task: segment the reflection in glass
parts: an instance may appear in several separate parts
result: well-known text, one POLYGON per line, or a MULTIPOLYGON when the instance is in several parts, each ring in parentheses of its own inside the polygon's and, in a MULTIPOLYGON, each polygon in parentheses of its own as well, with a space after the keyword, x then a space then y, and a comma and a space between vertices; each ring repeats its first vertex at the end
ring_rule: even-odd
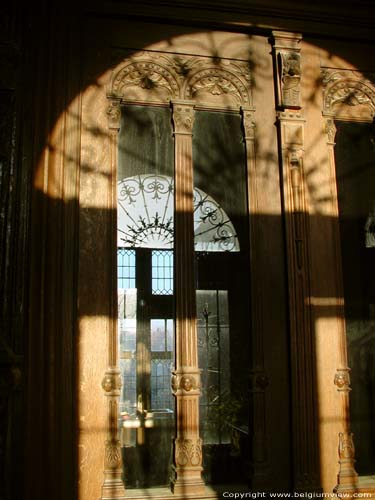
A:
POLYGON ((195 114, 193 137, 194 193, 210 193, 210 200, 194 196, 195 220, 201 223, 195 227, 195 241, 202 241, 202 245, 195 245, 198 343, 199 366, 202 370, 200 412, 200 430, 203 440, 203 475, 206 482, 212 484, 235 483, 239 485, 247 482, 249 458, 249 430, 248 391, 250 346, 249 289, 248 207, 247 192, 246 157, 240 114, 234 113, 225 113, 197 110, 195 114), (228 231, 228 220, 232 229, 228 231))
POLYGON ((356 471, 362 475, 373 475, 375 470, 375 429, 374 425, 375 413, 375 248, 373 244, 374 231, 375 174, 374 125, 365 123, 336 122, 337 129, 335 153, 339 215, 344 288, 346 329, 351 382, 350 405, 351 431, 353 430, 356 450, 356 471))
MULTIPOLYGON (((146 174, 122 179, 118 183, 118 247, 135 248, 169 249, 173 247, 173 207, 174 185, 172 177, 161 175, 153 175, 146 174)), ((202 189, 195 187, 193 191, 194 214, 194 239, 196 251, 215 252, 236 252, 240 250, 238 237, 233 224, 223 207, 202 189)), ((239 196, 235 189, 239 186, 233 185, 233 196, 239 196)), ((224 186, 227 191, 228 186, 224 186)))
POLYGON ((160 107, 123 106, 119 139, 118 192, 118 331, 120 358, 120 368, 123 380, 120 402, 120 434, 123 464, 123 478, 127 489, 166 486, 169 482, 172 453, 172 438, 174 434, 174 403, 170 383, 173 360, 173 292, 173 191, 172 187, 173 163, 173 142, 169 109, 160 107))
POLYGON ((221 290, 197 290, 197 309, 199 313, 197 318, 199 365, 202 369, 201 380, 202 392, 200 404, 201 426, 201 436, 206 444, 221 444, 230 442, 230 424, 225 415, 223 404, 230 394, 230 379, 229 362, 230 356, 229 333, 228 302, 228 292, 221 290))

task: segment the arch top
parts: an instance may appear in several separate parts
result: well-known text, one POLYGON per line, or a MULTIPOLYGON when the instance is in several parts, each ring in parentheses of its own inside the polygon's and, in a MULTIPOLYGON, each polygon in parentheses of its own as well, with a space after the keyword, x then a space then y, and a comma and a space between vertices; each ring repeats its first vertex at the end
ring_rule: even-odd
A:
POLYGON ((375 114, 375 87, 374 83, 375 75, 364 75, 358 71, 327 68, 322 68, 323 102, 323 115, 339 119, 347 120, 366 121, 373 121, 375 114))
POLYGON ((126 59, 114 69, 107 94, 108 98, 119 103, 124 102, 159 104, 165 104, 173 99, 189 100, 193 103, 215 108, 234 109, 239 110, 240 106, 252 106, 251 83, 251 75, 249 67, 246 61, 242 61, 201 56, 182 55, 178 54, 154 53, 143 51, 126 59))

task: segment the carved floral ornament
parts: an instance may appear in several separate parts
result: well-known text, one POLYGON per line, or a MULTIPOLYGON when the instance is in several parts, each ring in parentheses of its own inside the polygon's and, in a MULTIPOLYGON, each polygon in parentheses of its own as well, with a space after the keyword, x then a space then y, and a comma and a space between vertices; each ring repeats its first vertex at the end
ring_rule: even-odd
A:
POLYGON ((191 466, 195 467, 200 465, 202 461, 202 440, 198 438, 198 439, 175 439, 176 453, 176 462, 177 466, 191 466))
POLYGON ((323 109, 323 114, 329 116, 334 116, 340 107, 349 106, 353 107, 358 106, 363 106, 368 107, 371 119, 375 116, 375 88, 373 83, 356 72, 352 71, 342 71, 327 69, 323 69, 322 74, 323 94, 324 98, 323 109))
POLYGON ((214 65, 211 58, 187 57, 183 58, 171 55, 154 55, 150 60, 150 55, 143 52, 141 58, 135 57, 125 62, 114 74, 108 94, 108 98, 123 100, 167 102, 172 99, 193 100, 205 101, 207 95, 212 97, 221 96, 227 97, 229 105, 251 105, 251 77, 248 64, 244 61, 217 60, 214 65))
POLYGON ((105 447, 105 467, 108 469, 118 469, 121 465, 121 454, 120 441, 116 439, 106 440, 105 447))

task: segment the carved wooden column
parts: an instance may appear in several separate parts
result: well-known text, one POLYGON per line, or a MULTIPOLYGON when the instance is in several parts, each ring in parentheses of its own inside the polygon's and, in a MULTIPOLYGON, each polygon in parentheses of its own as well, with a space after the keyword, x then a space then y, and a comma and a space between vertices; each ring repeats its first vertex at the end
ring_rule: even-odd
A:
MULTIPOLYGON (((341 395, 341 414, 342 432, 339 433, 338 440, 339 469, 335 491, 339 497, 342 492, 348 493, 356 491, 358 475, 355 469, 355 452, 352 434, 350 428, 349 394, 350 390, 350 370, 348 363, 345 323, 344 318, 341 323, 339 343, 340 366, 337 368, 334 380, 337 389, 341 395)), ((325 131, 327 139, 328 152, 329 156, 329 164, 332 189, 336 186, 335 175, 335 157, 334 153, 336 129, 334 119, 334 115, 330 113, 325 113, 325 131)), ((333 215, 337 223, 332 232, 334 241, 337 283, 338 295, 343 296, 342 270, 340 245, 338 204, 336 202, 336 209, 333 215)), ((333 200, 337 200, 337 191, 333 196, 333 200)), ((342 308, 338 313, 344 316, 344 312, 342 308)))
POLYGON ((257 267, 259 247, 260 222, 258 204, 258 190, 256 184, 257 175, 256 168, 255 137, 255 110, 251 108, 241 108, 247 161, 248 205, 251 222, 250 226, 251 270, 252 277, 251 281, 252 299, 251 309, 252 313, 252 365, 249 388, 250 392, 250 402, 252 414, 250 430, 251 448, 251 467, 249 480, 253 489, 260 490, 267 490, 269 467, 266 433, 266 409, 265 392, 269 383, 264 364, 264 334, 263 330, 260 297, 258 292, 262 286, 262 278, 257 267))
MULTIPOLYGON (((122 472, 122 465, 120 441, 118 437, 118 418, 119 412, 118 407, 121 385, 121 375, 118 365, 117 306, 117 301, 113 300, 111 303, 113 308, 109 317, 108 362, 108 368, 105 373, 101 384, 108 401, 107 424, 108 433, 105 444, 104 477, 101 500, 120 499, 125 498, 125 489, 121 478, 122 472)), ((117 169, 117 138, 120 125, 121 110, 119 101, 113 100, 107 110, 111 159, 110 157, 112 181, 111 198, 108 202, 109 212, 109 226, 112 230, 108 243, 109 247, 108 253, 111 257, 110 267, 111 275, 111 284, 109 292, 114 298, 117 293, 116 269, 117 257, 116 253, 117 247, 117 223, 116 219, 117 193, 116 173, 117 169)))
POLYGON ((172 380, 172 389, 176 399, 177 435, 174 444, 175 476, 172 485, 174 493, 201 493, 205 487, 201 477, 202 465, 202 442, 199 436, 199 416, 200 372, 198 365, 194 263, 193 187, 192 142, 192 132, 194 116, 193 104, 185 101, 173 101, 173 115, 175 142, 175 204, 174 213, 175 291, 176 333, 176 369, 173 373, 172 380))
POLYGON ((309 245, 308 212, 305 197, 304 148, 304 121, 301 110, 300 89, 301 70, 300 65, 300 49, 301 35, 276 31, 273 35, 273 48, 277 105, 277 118, 279 137, 280 158, 283 180, 283 199, 285 215, 288 277, 289 285, 291 364, 292 412, 294 487, 295 491, 316 491, 320 489, 319 480, 319 450, 317 428, 315 347, 310 308, 309 245))

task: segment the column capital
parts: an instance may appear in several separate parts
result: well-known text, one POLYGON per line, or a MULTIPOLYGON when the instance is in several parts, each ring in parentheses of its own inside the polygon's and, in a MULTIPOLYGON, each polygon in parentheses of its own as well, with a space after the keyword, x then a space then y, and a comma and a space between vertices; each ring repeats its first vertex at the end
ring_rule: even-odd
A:
POLYGON ((241 111, 243 127, 244 131, 244 139, 247 140, 255 140, 255 131, 256 127, 255 116, 255 108, 241 107, 241 111))
POLYGON ((172 109, 172 113, 174 128, 174 133, 181 135, 192 135, 193 126, 194 122, 194 104, 190 101, 175 100, 171 101, 172 109))
POLYGON ((112 99, 112 97, 109 101, 109 104, 106 111, 107 116, 108 120, 108 128, 111 130, 117 131, 120 129, 121 115, 120 100, 118 99, 112 99))

